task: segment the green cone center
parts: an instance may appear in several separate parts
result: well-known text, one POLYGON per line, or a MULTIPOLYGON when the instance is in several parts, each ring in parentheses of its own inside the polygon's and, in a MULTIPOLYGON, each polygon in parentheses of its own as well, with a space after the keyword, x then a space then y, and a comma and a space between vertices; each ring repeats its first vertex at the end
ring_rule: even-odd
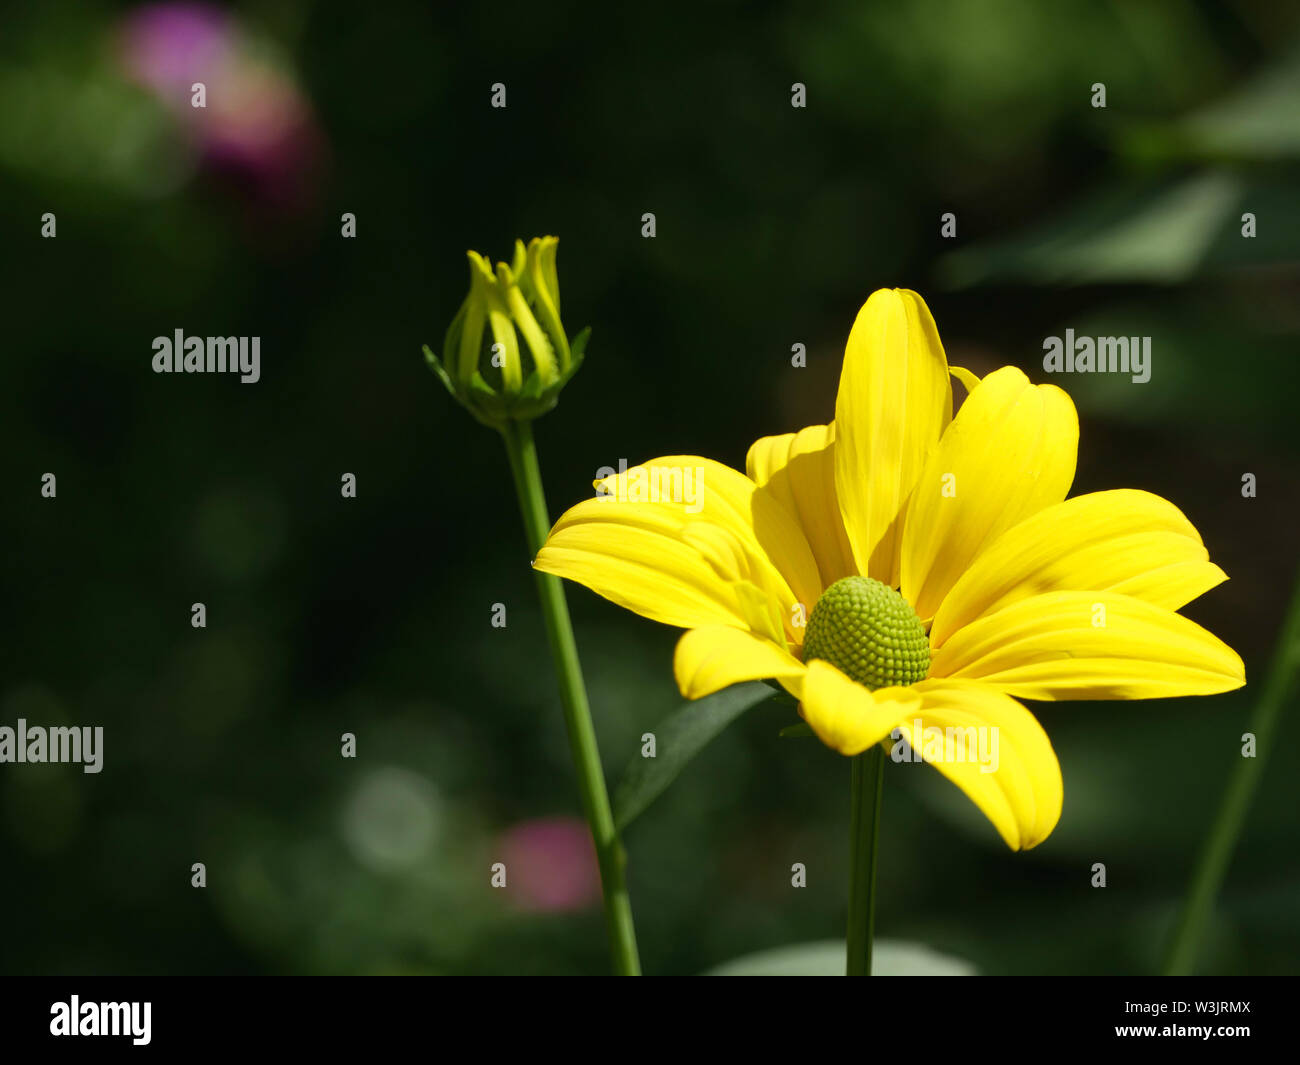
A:
POLYGON ((930 664, 929 640, 921 621, 908 602, 889 586, 872 578, 853 576, 836 581, 820 596, 807 622, 804 641, 804 661, 823 659, 857 682, 870 689, 914 684, 926 677, 930 664))

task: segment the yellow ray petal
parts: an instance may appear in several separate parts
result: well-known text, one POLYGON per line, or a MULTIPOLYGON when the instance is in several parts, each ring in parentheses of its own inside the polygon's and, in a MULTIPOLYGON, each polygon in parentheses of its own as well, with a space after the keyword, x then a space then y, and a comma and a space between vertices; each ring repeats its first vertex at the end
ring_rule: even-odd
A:
POLYGON ((980 378, 971 371, 961 367, 954 366, 950 366, 949 369, 950 374, 958 379, 962 384, 969 395, 980 382, 980 378))
POLYGON ((1042 594, 1017 601, 958 630, 934 653, 929 676, 980 679, 1016 697, 1048 700, 1153 698, 1218 693, 1238 688, 1246 682, 1241 658, 1218 638, 1185 617, 1137 598, 1109 591, 1064 591, 1042 594))
POLYGON ((835 487, 858 572, 897 587, 901 523, 897 519, 912 488, 951 417, 952 395, 946 360, 932 316, 921 297, 912 291, 895 289, 874 292, 858 313, 848 340, 836 403, 835 487))
POLYGON ((786 609, 782 598, 784 586, 770 579, 770 569, 765 560, 757 559, 739 538, 726 528, 702 522, 695 522, 684 526, 680 533, 683 542, 696 549, 735 596, 742 616, 746 618, 749 630, 784 647, 788 636, 800 644, 806 624, 803 615, 796 616, 795 608, 786 609))
POLYGON ((652 619, 688 628, 712 624, 740 625, 768 633, 772 622, 754 615, 754 601, 763 600, 778 632, 791 627, 792 603, 817 600, 819 578, 812 552, 793 518, 770 496, 759 493, 747 476, 713 461, 695 456, 663 457, 596 481, 598 496, 573 506, 557 521, 535 563, 537 567, 583 584, 607 598, 652 619))
POLYGON ((934 616, 930 642, 937 648, 960 627, 1027 596, 1061 590, 1110 590, 1133 596, 1174 611, 1227 578, 1212 562, 1195 528, 1172 503, 1146 491, 1118 490, 1087 494, 1050 506, 1004 532, 979 555, 951 589, 934 616))
POLYGON ((1177 610, 1227 579, 1227 574, 1215 564, 1202 560, 1185 560, 1137 574, 1112 586, 1109 590, 1141 599, 1173 610, 1177 610))
POLYGON ((603 503, 624 499, 649 498, 646 494, 657 490, 658 505, 677 520, 692 524, 701 522, 723 527, 744 544, 748 553, 778 577, 771 586, 785 606, 794 601, 814 604, 820 591, 818 567, 806 537, 795 519, 768 493, 760 492, 745 474, 712 460, 691 456, 671 456, 656 459, 597 482, 597 490, 609 493, 614 498, 603 503))
POLYGON ((724 626, 711 626, 691 630, 683 634, 677 645, 674 657, 674 672, 681 694, 688 699, 697 699, 743 681, 777 679, 795 696, 799 696, 804 665, 782 646, 748 632, 724 626))
MULTIPOLYGON (((819 568, 821 590, 843 577, 856 574, 852 551, 840 512, 839 502, 835 491, 834 424, 827 426, 812 426, 798 432, 761 438, 752 445, 747 456, 747 474, 763 490, 771 494, 796 519, 806 535, 819 568)), ((814 602, 804 604, 811 613, 814 602)))
MULTIPOLYGON (((755 623, 746 606, 697 548, 682 541, 676 529, 659 530, 616 520, 611 516, 610 520, 576 521, 552 533, 534 561, 535 568, 581 584, 618 605, 650 619, 684 629, 725 623, 749 628, 755 623)), ((632 517, 627 508, 621 508, 624 519, 632 517)))
POLYGON ((1012 850, 1031 849, 1047 837, 1056 825, 1062 808, 1063 788, 1060 767, 1048 737, 1033 714, 1010 697, 980 682, 926 680, 911 688, 922 699, 918 710, 897 723, 898 733, 908 745, 892 744, 894 760, 908 752, 933 766, 959 788, 983 812, 1012 850))
POLYGON ((1033 386, 1017 367, 1004 367, 986 376, 967 398, 923 469, 908 505, 902 545, 901 590, 922 619, 932 617, 945 596, 981 550, 1001 533, 1045 507, 1063 500, 1074 477, 1079 426, 1073 403, 1063 391, 1052 385, 1033 386))
POLYGON ((807 663, 803 681, 800 713, 823 743, 844 755, 856 755, 883 739, 903 717, 919 708, 921 698, 909 688, 885 688, 873 692, 854 682, 829 663, 818 659, 807 663))

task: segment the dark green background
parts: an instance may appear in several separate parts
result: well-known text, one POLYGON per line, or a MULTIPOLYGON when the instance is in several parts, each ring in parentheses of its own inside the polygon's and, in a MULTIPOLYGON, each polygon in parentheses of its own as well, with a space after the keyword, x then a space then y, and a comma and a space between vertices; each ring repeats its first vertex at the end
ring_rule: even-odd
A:
MULTIPOLYGON (((0 41, 0 190, 5 380, 0 392, 4 519, 0 721, 103 725, 106 769, 0 765, 0 969, 9 972, 601 972, 608 966, 598 908, 564 916, 521 914, 487 884, 500 833, 526 818, 577 813, 576 791, 504 455, 497 439, 456 407, 424 365, 467 289, 466 247, 505 259, 516 236, 557 233, 566 326, 593 326, 586 365, 537 432, 553 513, 586 496, 597 467, 686 452, 740 465, 752 440, 830 418, 844 340, 858 306, 877 286, 912 286, 928 299, 952 362, 983 372, 1010 361, 1042 381, 1042 337, 1063 332, 1152 336, 1152 381, 1058 379, 1081 407, 1078 491, 1145 487, 1182 506, 1232 580, 1187 609, 1243 654, 1250 686, 1206 700, 1036 706, 1060 756, 1067 790, 1061 825, 1035 852, 1015 855, 938 774, 891 767, 885 787, 878 935, 922 943, 990 972, 1152 972, 1246 726, 1296 572, 1300 17, 1280 3, 837 2, 804 4, 447 6, 283 2, 246 7, 245 24, 310 102, 324 149, 291 207, 205 166, 177 179, 175 122, 149 92, 126 84, 105 43, 125 6, 73 2, 12 10, 0 41), (174 330, 262 337, 262 381, 153 375, 150 341, 174 330), (405 863, 368 862, 344 830, 362 795, 379 796, 368 825, 401 840, 426 823, 430 841, 405 863), (359 758, 339 758, 341 732, 357 734, 359 758), (358 499, 340 499, 341 472, 358 475, 358 499), (58 214, 58 239, 39 238, 43 211, 58 214), (940 239, 943 211, 957 213, 958 239, 940 239), (193 861, 207 863, 208 889, 189 887, 193 861), (357 239, 339 237, 341 212, 357 214, 357 239), (58 474, 57 500, 38 495, 43 472, 58 474), (1257 213, 1258 237, 1240 238, 1241 212, 1257 213), (208 605, 206 631, 188 624, 193 601, 208 605), (508 108, 488 107, 495 81, 508 85, 508 108), (492 603, 508 604, 507 629, 489 626, 492 603), (807 84, 807 109, 790 107, 791 83, 807 84), (807 344, 808 368, 789 367, 793 343, 807 344), (1106 83, 1108 108, 1089 106, 1092 83, 1106 83), (1242 473, 1257 474, 1258 498, 1241 498, 1242 473), (644 211, 657 214, 658 237, 639 236, 644 211), (1109 887, 1089 886, 1096 861, 1107 863, 1109 887)), ((645 969, 691 974, 751 951, 843 935, 849 764, 813 741, 777 739, 791 709, 768 702, 724 733, 625 835, 645 969), (808 887, 790 888, 794 861, 808 866, 808 887)), ((1296 727, 1285 720, 1211 929, 1203 971, 1277 973, 1300 969, 1296 727)), ((570 588, 602 749, 612 779, 679 700, 670 673, 673 632, 570 588)))

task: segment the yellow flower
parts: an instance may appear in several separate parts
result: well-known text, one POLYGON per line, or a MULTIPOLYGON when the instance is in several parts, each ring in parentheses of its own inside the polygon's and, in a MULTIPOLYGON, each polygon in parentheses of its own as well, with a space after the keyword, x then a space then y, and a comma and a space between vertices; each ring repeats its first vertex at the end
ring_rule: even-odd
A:
POLYGON ((1005 366, 982 379, 948 364, 930 312, 916 292, 880 289, 861 308, 848 339, 833 423, 760 439, 748 451, 746 475, 705 458, 670 455, 596 481, 597 497, 574 506, 558 520, 534 564, 649 618, 687 630, 675 648, 675 675, 684 696, 697 699, 744 680, 775 679, 800 702, 800 712, 822 742, 848 756, 900 736, 980 807, 1012 850, 1033 847, 1047 837, 1059 819, 1063 793, 1059 764, 1042 726, 1017 700, 1138 699, 1224 692, 1245 684, 1243 663, 1233 649, 1176 611, 1225 579, 1190 522, 1173 504, 1148 492, 1120 489, 1065 499, 1075 473, 1079 421, 1071 399, 1055 385, 1033 385, 1019 369, 1005 366), (996 736, 997 765, 973 757, 980 733, 996 736), (950 373, 970 394, 953 418, 950 373))

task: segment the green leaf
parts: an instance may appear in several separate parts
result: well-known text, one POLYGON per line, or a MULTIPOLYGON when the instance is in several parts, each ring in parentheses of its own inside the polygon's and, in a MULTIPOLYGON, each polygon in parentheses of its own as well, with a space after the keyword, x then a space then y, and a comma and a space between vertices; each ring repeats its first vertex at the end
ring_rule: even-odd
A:
POLYGON ((815 734, 807 722, 801 722, 782 728, 778 734, 780 738, 803 738, 815 736, 815 734))
POLYGON ((703 748, 742 714, 775 694, 771 688, 759 681, 734 686, 702 699, 685 703, 654 729, 656 757, 642 757, 639 753, 631 760, 615 792, 613 806, 616 824, 619 830, 624 829, 657 798, 703 748))
MULTIPOLYGON (((845 942, 836 940, 826 940, 773 949, 743 956, 706 971, 703 975, 720 976, 842 976, 845 972, 845 942)), ((976 968, 967 961, 939 953, 922 944, 881 939, 874 942, 872 975, 891 976, 976 976, 976 968)))
POLYGON ((1292 46, 1280 62, 1262 72, 1239 90, 1191 115, 1178 124, 1179 139, 1189 153, 1218 159, 1269 160, 1293 158, 1300 154, 1300 110, 1296 104, 1300 91, 1300 47, 1292 46))
POLYGON ((1011 237, 954 251, 943 257, 936 268, 941 282, 953 289, 992 282, 1043 285, 1136 282, 1169 284, 1184 281, 1198 272, 1205 263, 1207 253, 1226 228, 1239 226, 1239 206, 1243 196, 1243 180, 1228 171, 1208 171, 1185 178, 1129 180, 1095 193, 1054 218, 1011 237))

